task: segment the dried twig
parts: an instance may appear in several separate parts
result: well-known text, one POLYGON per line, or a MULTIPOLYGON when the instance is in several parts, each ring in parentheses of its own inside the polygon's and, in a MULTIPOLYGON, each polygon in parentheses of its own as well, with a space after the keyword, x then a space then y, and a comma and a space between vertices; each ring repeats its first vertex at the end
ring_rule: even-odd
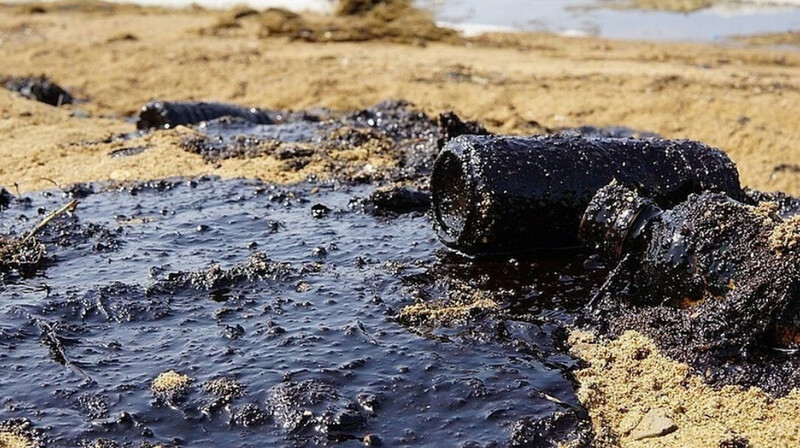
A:
POLYGON ((25 243, 52 220, 58 216, 67 212, 72 212, 76 208, 78 203, 77 200, 72 200, 67 204, 63 206, 57 210, 49 214, 34 228, 28 233, 22 241, 23 245, 25 243))

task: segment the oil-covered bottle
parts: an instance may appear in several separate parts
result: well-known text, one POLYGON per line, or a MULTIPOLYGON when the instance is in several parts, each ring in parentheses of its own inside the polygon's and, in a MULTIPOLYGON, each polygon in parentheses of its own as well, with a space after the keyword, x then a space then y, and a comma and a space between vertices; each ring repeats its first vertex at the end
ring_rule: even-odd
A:
POLYGON ((736 167, 724 153, 697 142, 655 139, 611 138, 587 138, 571 135, 516 137, 464 135, 451 140, 437 157, 431 179, 432 206, 439 236, 445 244, 464 253, 477 255, 511 253, 579 246, 578 229, 582 214, 594 194, 613 179, 644 192, 663 207, 683 201, 690 193, 709 190, 723 192, 734 198, 740 198, 742 193, 736 167))
POLYGON ((688 327, 697 333, 692 338, 704 342, 705 347, 719 346, 742 347, 761 339, 785 313, 792 300, 800 297, 800 252, 779 236, 791 231, 792 218, 785 219, 776 214, 776 204, 747 205, 720 193, 705 193, 692 195, 685 201, 668 210, 661 210, 653 201, 614 181, 600 190, 590 202, 581 221, 580 234, 583 241, 612 263, 623 262, 633 292, 628 296, 636 305, 664 306, 691 310, 688 327))

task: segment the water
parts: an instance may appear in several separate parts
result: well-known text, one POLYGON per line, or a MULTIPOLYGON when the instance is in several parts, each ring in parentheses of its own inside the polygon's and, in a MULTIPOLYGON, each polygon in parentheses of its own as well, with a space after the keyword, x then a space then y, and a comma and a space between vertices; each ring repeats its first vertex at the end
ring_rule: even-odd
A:
POLYGON ((434 9, 438 20, 473 33, 486 29, 542 31, 574 36, 593 36, 626 39, 693 41, 717 41, 731 36, 770 32, 780 32, 800 29, 800 2, 793 1, 778 5, 764 5, 759 1, 751 1, 749 6, 720 6, 688 14, 668 12, 587 8, 599 4, 593 0, 500 0, 492 2, 477 0, 421 0, 422 4, 434 9))
MULTIPOLYGON (((442 249, 424 213, 380 218, 363 212, 358 204, 373 188, 310 184, 282 188, 247 180, 206 179, 156 182, 131 188, 105 189, 99 185, 71 189, 82 197, 74 218, 57 218, 42 236, 56 261, 33 278, 3 277, 0 305, 0 369, 4 390, 0 419, 29 418, 57 448, 105 438, 130 447, 144 441, 199 447, 307 446, 330 443, 358 447, 366 434, 377 434, 387 446, 506 446, 531 440, 541 419, 561 418, 561 433, 545 432, 544 438, 556 439, 571 431, 586 438, 585 413, 577 402, 569 372, 577 365, 561 348, 570 313, 590 293, 582 257, 544 262, 470 261, 442 249), (475 314, 465 322, 450 325, 400 324, 395 317, 403 305, 455 295, 463 291, 480 291, 512 309, 499 315, 475 314), (158 373, 173 369, 195 379, 187 397, 171 406, 156 400, 148 388, 158 373), (229 376, 243 384, 247 395, 205 413, 214 397, 202 389, 203 382, 229 376), (275 401, 282 390, 321 383, 334 392, 313 404, 275 401), (264 252, 274 262, 213 283, 215 262, 225 269, 244 264, 257 252, 264 252), (267 416, 263 425, 244 427, 236 417, 246 404, 267 416), (305 409, 314 409, 314 416, 294 426, 284 418, 287 412, 302 416, 305 409), (345 423, 325 424, 323 414, 342 417, 345 423), (311 213, 319 203, 331 209, 326 216, 311 213), (186 283, 187 277, 213 284, 186 283)), ((68 200, 58 190, 31 195, 31 202, 16 203, 0 214, 0 233, 20 233, 68 200)))

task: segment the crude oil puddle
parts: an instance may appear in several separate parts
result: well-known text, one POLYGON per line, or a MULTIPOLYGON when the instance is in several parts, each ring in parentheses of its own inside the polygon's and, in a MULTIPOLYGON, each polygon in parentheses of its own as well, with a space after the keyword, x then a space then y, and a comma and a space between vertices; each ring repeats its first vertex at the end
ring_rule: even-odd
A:
MULTIPOLYGON (((363 212, 362 203, 374 188, 311 184, 280 188, 256 181, 203 179, 154 182, 118 189, 96 185, 71 188, 80 201, 74 217, 60 217, 40 236, 56 260, 33 278, 4 277, 0 318, 0 370, 4 392, 0 420, 28 418, 54 446, 76 446, 104 439, 105 446, 140 446, 143 442, 198 447, 301 446, 332 443, 342 446, 363 446, 366 434, 388 446, 548 446, 557 440, 590 440, 587 418, 576 399, 569 372, 577 363, 563 352, 564 324, 605 273, 581 257, 541 264, 512 260, 469 261, 443 249, 424 214, 379 217, 363 212), (424 319, 401 325, 395 315, 416 299, 454 301, 471 294, 496 302, 502 311, 488 314, 475 307, 448 325, 428 325, 424 319), (185 394, 158 400, 151 391, 152 379, 172 369, 193 379, 185 394), (233 377, 245 392, 215 395, 205 382, 233 377)), ((28 201, 16 201, 0 215, 0 233, 21 234, 66 201, 60 191, 33 194, 28 201)))

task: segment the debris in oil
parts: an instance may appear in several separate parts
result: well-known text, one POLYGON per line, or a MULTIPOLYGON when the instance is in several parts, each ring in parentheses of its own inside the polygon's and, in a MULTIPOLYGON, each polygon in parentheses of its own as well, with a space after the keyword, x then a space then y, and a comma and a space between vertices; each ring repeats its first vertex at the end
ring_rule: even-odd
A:
POLYGON ((44 75, 36 77, 32 76, 26 77, 8 77, 4 79, 0 79, 0 83, 7 89, 18 93, 26 98, 58 107, 67 104, 71 104, 75 101, 71 94, 45 76, 44 75))
POLYGON ((168 129, 181 125, 194 124, 223 117, 238 117, 256 124, 269 124, 273 121, 269 114, 255 108, 247 108, 229 104, 205 102, 178 102, 154 101, 141 107, 136 125, 138 129, 149 129, 153 128, 168 129))
POLYGON ((78 201, 73 200, 59 209, 47 215, 37 226, 32 229, 23 237, 17 237, 0 235, 0 274, 15 272, 23 276, 29 276, 46 265, 47 248, 36 237, 36 233, 42 230, 54 219, 62 214, 74 211, 78 201))

